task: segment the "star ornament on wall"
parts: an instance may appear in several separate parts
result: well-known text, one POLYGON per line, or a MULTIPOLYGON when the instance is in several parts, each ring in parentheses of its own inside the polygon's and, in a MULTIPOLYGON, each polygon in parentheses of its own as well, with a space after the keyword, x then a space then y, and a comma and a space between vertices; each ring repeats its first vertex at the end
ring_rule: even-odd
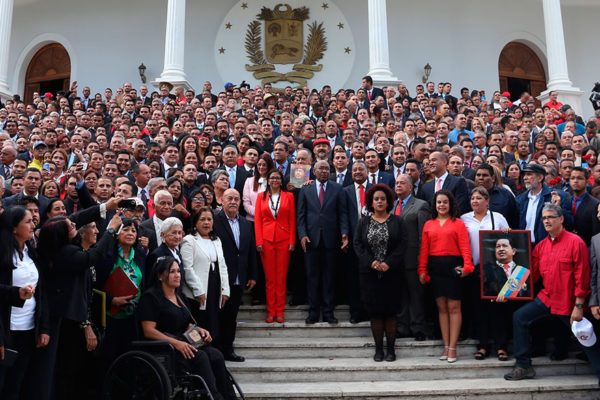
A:
POLYGON ((323 3, 321 7, 325 10, 328 8, 329 8, 329 7, 328 3, 323 3))
POLYGON ((218 50, 220 54, 224 54, 225 52, 225 48, 222 47, 218 49, 218 50))
POLYGON ((340 29, 344 29, 344 24, 340 22, 340 23, 337 25, 338 29, 342 30, 340 29))
POLYGON ((227 29, 231 29, 232 25, 232 24, 228 22, 227 24, 226 22, 225 28, 227 29))
POLYGON ((244 9, 247 9, 248 7, 247 3, 242 3, 241 7, 244 9))
POLYGON ((351 49, 348 47, 347 46, 344 50, 344 51, 346 54, 350 54, 351 53, 351 49))

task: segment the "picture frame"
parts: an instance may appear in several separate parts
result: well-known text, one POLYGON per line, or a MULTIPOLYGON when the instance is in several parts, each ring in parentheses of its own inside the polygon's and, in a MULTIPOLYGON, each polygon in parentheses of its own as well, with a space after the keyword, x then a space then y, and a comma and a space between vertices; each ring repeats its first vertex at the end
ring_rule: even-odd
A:
POLYGON ((508 232, 488 230, 482 230, 479 235, 480 257, 480 294, 482 299, 495 300, 499 295, 503 295, 506 300, 533 300, 533 288, 531 272, 532 263, 531 238, 530 230, 513 230, 508 232))
POLYGON ((290 174, 290 183, 296 188, 301 188, 310 178, 310 172, 311 166, 304 164, 292 164, 290 174))

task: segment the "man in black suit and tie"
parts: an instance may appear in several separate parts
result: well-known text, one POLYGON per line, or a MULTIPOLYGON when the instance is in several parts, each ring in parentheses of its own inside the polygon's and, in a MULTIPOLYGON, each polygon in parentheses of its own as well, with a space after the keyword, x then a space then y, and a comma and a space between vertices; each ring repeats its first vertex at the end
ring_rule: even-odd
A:
POLYGON ((39 205, 40 216, 44 214, 49 203, 49 199, 38 193, 42 183, 42 176, 40 171, 36 168, 30 167, 25 170, 24 179, 24 185, 23 192, 6 198, 2 200, 3 205, 5 208, 14 204, 14 202, 24 196, 29 196, 37 198, 39 205))
POLYGON ((352 164, 352 184, 343 188, 342 195, 343 207, 347 210, 345 214, 349 231, 349 242, 348 249, 342 258, 344 263, 344 267, 350 316, 350 322, 354 324, 366 318, 366 316, 361 307, 359 281, 358 258, 353 248, 353 235, 359 220, 367 213, 365 206, 365 193, 372 186, 367 181, 367 168, 364 161, 358 160, 352 164))
POLYGON ((246 180, 249 175, 248 171, 242 166, 237 166, 238 154, 238 150, 235 145, 231 144, 227 144, 223 150, 222 157, 224 168, 229 174, 229 180, 231 188, 235 188, 241 196, 243 193, 243 188, 246 180))
POLYGON ((422 192, 422 188, 424 184, 423 180, 420 179, 421 173, 421 163, 417 159, 413 158, 406 159, 404 173, 408 174, 411 178, 413 183, 413 193, 417 198, 421 198, 420 196, 422 192))
POLYGON ((139 91, 140 95, 138 98, 142 100, 142 105, 150 106, 152 102, 152 98, 148 95, 148 89, 146 85, 141 85, 139 91))
POLYGON ((4 179, 9 179, 13 176, 12 170, 13 164, 17 156, 17 149, 13 146, 3 146, 0 152, 0 174, 4 179))
POLYGON ((338 148, 334 152, 333 156, 334 172, 330 177, 330 181, 338 182, 342 187, 346 187, 353 184, 353 179, 352 174, 348 167, 349 163, 347 154, 345 150, 338 148))
POLYGON ((406 174, 401 174, 396 179, 395 192, 398 197, 394 209, 394 213, 402 218, 407 240, 404 256, 404 275, 402 291, 402 308, 398 319, 399 329, 406 332, 410 330, 417 341, 423 341, 429 333, 425 319, 424 298, 424 290, 423 285, 419 284, 417 269, 421 237, 425 222, 430 219, 430 209, 428 203, 423 200, 416 198, 413 194, 413 183, 411 177, 406 174))
POLYGON ((157 248, 162 241, 160 233, 162 224, 164 220, 172 215, 173 209, 173 196, 166 190, 159 190, 154 196, 153 201, 155 213, 153 217, 144 221, 140 225, 140 232, 139 236, 148 238, 148 252, 151 253, 157 248))
POLYGON ((373 185, 373 184, 382 183, 387 185, 388 187, 393 188, 395 184, 392 175, 379 169, 380 165, 380 158, 378 152, 374 149, 368 149, 365 154, 365 162, 368 169, 368 182, 373 185))
POLYGON ((341 248, 345 249, 348 245, 348 228, 340 195, 342 190, 341 186, 334 182, 329 181, 330 169, 328 162, 320 159, 314 166, 316 181, 301 188, 298 200, 297 213, 297 228, 305 258, 307 273, 307 287, 309 302, 309 313, 305 323, 310 324, 317 322, 322 312, 323 321, 333 324, 338 322, 334 315, 335 265, 337 250, 340 245, 341 234, 341 248))
POLYGON ((380 96, 384 98, 385 98, 385 95, 382 89, 373 87, 373 81, 371 76, 367 75, 362 78, 362 87, 366 90, 367 100, 369 103, 374 100, 378 97, 380 96))
POLYGON ((597 199, 591 196, 587 191, 587 185, 589 177, 589 172, 585 169, 581 167, 573 167, 569 180, 569 184, 573 194, 571 201, 573 217, 574 217, 574 233, 578 234, 584 241, 589 248, 592 237, 600 231, 600 222, 597 217, 597 210, 600 203, 597 199))
POLYGON ((225 191, 223 197, 223 209, 216 214, 214 224, 214 230, 221 241, 228 271, 231 294, 229 299, 221 310, 220 317, 220 330, 222 334, 218 339, 217 345, 223 353, 225 359, 229 361, 242 362, 246 359, 234 353, 233 344, 235 337, 237 316, 244 288, 251 290, 256 283, 257 269, 257 258, 253 226, 246 218, 240 218, 238 211, 241 203, 241 197, 237 190, 230 188, 225 191))
POLYGON ((434 176, 433 180, 424 184, 419 197, 430 204, 435 193, 440 190, 445 189, 452 192, 457 202, 461 215, 469 211, 470 207, 468 191, 466 181, 461 177, 450 175, 447 169, 449 159, 447 155, 442 152, 433 152, 429 157, 431 171, 434 176))

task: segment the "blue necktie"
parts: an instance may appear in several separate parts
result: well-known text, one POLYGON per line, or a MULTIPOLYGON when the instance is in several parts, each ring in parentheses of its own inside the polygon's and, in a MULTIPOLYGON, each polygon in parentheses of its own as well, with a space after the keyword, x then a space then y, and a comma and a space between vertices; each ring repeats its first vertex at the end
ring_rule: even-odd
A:
POLYGON ((342 185, 343 184, 344 176, 343 174, 338 174, 338 184, 342 185))
POLYGON ((235 169, 236 168, 232 167, 229 170, 229 178, 230 188, 236 187, 235 186, 235 169))

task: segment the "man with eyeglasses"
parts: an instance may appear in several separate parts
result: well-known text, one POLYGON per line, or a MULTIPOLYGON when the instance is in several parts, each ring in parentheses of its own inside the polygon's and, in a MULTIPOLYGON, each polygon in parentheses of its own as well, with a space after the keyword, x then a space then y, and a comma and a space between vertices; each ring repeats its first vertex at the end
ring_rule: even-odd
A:
MULTIPOLYGON (((543 287, 534 300, 519 309, 513 316, 513 332, 516 363, 514 369, 503 377, 507 380, 518 380, 536 377, 531 361, 531 344, 529 340, 530 326, 533 322, 551 315, 569 327, 576 321, 582 321, 586 299, 590 293, 590 273, 589 253, 586 244, 579 236, 564 229, 564 210, 558 205, 546 202, 542 209, 541 218, 547 237, 540 241, 533 252, 532 274, 534 283, 540 276, 543 281, 543 287)), ((593 345, 583 348, 600 383, 600 340, 593 345)))

